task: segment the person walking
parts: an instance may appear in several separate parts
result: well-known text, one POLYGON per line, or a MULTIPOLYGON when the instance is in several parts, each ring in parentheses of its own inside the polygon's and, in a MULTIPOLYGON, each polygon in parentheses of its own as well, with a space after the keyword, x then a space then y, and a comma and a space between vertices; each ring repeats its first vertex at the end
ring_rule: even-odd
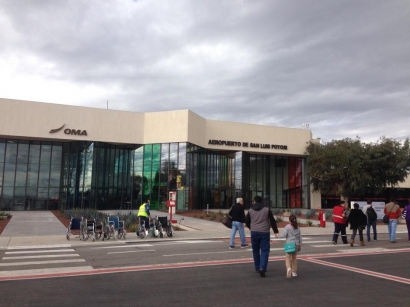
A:
POLYGON ((405 219, 408 233, 408 239, 410 242, 410 212, 409 214, 410 208, 410 199, 408 204, 404 207, 404 209, 402 213, 402 217, 405 219))
POLYGON ((341 237, 343 244, 347 244, 346 226, 347 216, 346 209, 346 205, 345 201, 341 201, 340 205, 335 206, 333 209, 334 235, 333 233, 332 244, 337 244, 339 233, 341 233, 341 237))
POLYGON ((243 203, 244 203, 242 198, 237 198, 236 200, 236 204, 232 206, 232 207, 229 213, 230 216, 232 221, 232 227, 230 241, 229 249, 234 249, 235 247, 235 241, 234 243, 236 232, 238 231, 240 236, 241 244, 241 248, 245 248, 249 246, 246 242, 245 230, 244 229, 245 217, 245 213, 243 203))
POLYGON ((150 208, 150 201, 148 198, 145 204, 144 202, 139 208, 139 212, 138 210, 137 217, 139 218, 140 222, 140 223, 144 223, 145 227, 145 229, 148 229, 149 227, 150 208))
POLYGON ((353 247, 354 245, 354 240, 356 236, 357 232, 359 232, 360 245, 365 247, 363 236, 363 230, 366 226, 367 222, 367 218, 363 211, 359 209, 359 205, 358 203, 354 203, 354 209, 351 210, 349 215, 347 219, 347 223, 350 224, 350 228, 352 231, 352 233, 350 241, 350 246, 353 247))
POLYGON ((301 252, 301 246, 302 242, 300 229, 298 226, 297 218, 293 213, 289 217, 289 224, 285 226, 284 230, 283 230, 279 236, 279 238, 286 238, 285 244, 295 242, 296 246, 296 251, 291 253, 286 253, 285 266, 286 264, 286 277, 288 278, 297 276, 297 252, 301 252))
POLYGON ((252 207, 249 210, 245 218, 246 226, 251 230, 251 239, 254 263, 255 271, 260 274, 260 277, 266 277, 266 274, 270 249, 270 227, 273 231, 276 238, 279 232, 271 210, 263 205, 261 196, 255 196, 252 207))
POLYGON ((391 197, 389 203, 386 204, 384 208, 384 214, 389 216, 389 221, 387 225, 388 227, 388 231, 391 244, 392 243, 396 243, 395 239, 398 222, 398 218, 399 218, 401 214, 401 210, 400 206, 396 203, 395 202, 395 198, 391 197))
POLYGON ((362 210, 365 215, 366 215, 367 219, 366 231, 367 237, 367 241, 370 242, 370 229, 372 226, 373 232, 373 238, 376 242, 378 240, 377 237, 377 214, 375 210, 372 205, 372 200, 367 200, 367 205, 364 206, 362 210))

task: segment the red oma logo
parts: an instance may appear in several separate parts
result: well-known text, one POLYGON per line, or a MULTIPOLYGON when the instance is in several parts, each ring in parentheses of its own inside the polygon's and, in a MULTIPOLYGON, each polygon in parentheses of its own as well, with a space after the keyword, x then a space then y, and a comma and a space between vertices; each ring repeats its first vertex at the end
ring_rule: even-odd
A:
MULTIPOLYGON (((64 134, 69 135, 80 135, 87 136, 87 131, 85 130, 80 130, 65 128, 67 129, 64 129, 64 134)), ((59 128, 55 129, 52 129, 48 132, 50 133, 54 133, 58 132, 63 129, 65 125, 65 124, 59 128)))

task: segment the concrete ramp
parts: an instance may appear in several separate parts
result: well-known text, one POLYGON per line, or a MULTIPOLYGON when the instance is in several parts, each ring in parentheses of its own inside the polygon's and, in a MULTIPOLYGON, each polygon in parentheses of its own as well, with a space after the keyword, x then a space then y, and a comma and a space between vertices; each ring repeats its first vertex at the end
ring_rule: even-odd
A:
POLYGON ((12 218, 1 235, 1 237, 18 237, 37 236, 41 236, 60 235, 64 237, 66 229, 62 223, 49 211, 13 211, 9 213, 13 216, 12 218))

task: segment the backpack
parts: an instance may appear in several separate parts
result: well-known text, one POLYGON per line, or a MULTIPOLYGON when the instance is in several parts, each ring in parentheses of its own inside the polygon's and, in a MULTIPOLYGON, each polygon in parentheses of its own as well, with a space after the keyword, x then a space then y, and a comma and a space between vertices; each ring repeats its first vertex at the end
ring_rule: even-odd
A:
POLYGON ((377 214, 372 206, 371 206, 367 209, 366 213, 369 221, 373 221, 377 220, 377 214))

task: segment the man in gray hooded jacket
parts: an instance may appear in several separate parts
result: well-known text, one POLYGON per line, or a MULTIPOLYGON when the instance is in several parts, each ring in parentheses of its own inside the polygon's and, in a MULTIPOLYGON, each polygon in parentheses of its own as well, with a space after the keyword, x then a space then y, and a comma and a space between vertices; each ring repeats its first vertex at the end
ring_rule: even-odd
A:
POLYGON ((261 277, 266 277, 265 273, 267 269, 268 260, 270 251, 270 228, 272 228, 276 238, 279 232, 273 215, 269 208, 265 207, 262 203, 262 198, 259 196, 255 196, 253 205, 248 212, 245 219, 246 226, 251 230, 251 239, 254 262, 256 272, 260 274, 261 277))

